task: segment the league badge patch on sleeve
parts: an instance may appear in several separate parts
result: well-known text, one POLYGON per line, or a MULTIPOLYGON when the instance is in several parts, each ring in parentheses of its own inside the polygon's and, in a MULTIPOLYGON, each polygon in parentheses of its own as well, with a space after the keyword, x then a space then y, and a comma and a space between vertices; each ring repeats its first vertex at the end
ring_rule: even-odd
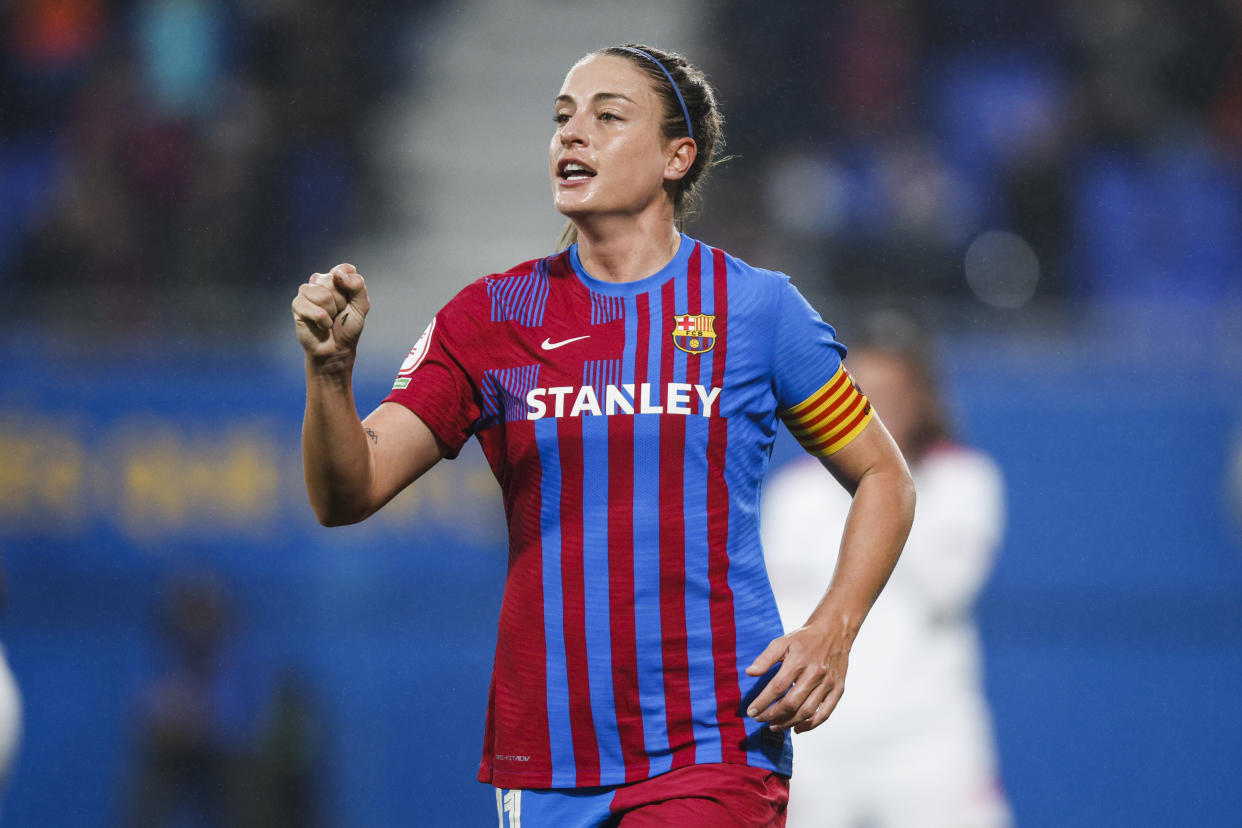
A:
POLYGON ((421 363, 428 350, 436 322, 434 317, 412 348, 398 371, 399 376, 407 377, 414 372, 421 363))
POLYGON ((708 352, 714 347, 716 334, 713 330, 715 315, 688 314, 674 316, 674 328, 671 333, 675 346, 682 351, 693 354, 700 354, 708 352))

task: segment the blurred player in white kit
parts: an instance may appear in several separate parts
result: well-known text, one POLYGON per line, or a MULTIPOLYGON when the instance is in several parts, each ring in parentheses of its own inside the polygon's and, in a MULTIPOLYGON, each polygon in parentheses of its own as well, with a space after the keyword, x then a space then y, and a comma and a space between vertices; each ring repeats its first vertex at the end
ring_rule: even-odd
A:
MULTIPOLYGON (((855 828, 1000 828, 1013 823, 1000 783, 990 716, 982 686, 981 649, 971 610, 989 572, 1003 533, 1004 497, 1002 473, 987 455, 952 441, 923 339, 907 318, 887 313, 873 320, 864 343, 850 351, 847 365, 904 452, 915 482, 918 500, 910 538, 888 585, 874 605, 852 651, 846 692, 824 728, 795 736, 794 779, 788 813, 788 828, 836 826, 855 828)), ((819 463, 800 460, 777 471, 765 487, 761 526, 766 559, 780 611, 787 625, 805 617, 818 601, 837 561, 831 538, 840 537, 849 504, 848 494, 823 476, 819 463)))

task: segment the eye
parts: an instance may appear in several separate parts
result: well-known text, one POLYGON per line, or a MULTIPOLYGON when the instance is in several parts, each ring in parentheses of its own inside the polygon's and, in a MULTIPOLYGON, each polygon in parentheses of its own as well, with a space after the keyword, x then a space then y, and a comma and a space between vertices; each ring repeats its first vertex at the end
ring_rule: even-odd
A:
POLYGON ((562 125, 568 121, 570 117, 568 113, 560 112, 553 115, 555 116, 553 118, 555 124, 562 125))
POLYGON ((622 119, 616 114, 611 112, 603 112, 598 115, 600 120, 613 121, 618 121, 622 119))

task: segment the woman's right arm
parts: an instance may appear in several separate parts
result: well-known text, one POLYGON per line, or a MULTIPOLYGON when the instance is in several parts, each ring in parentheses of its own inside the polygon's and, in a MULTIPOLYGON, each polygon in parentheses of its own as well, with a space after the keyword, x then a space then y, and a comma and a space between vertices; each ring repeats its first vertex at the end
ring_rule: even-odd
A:
POLYGON ((364 280, 351 265, 341 264, 326 274, 315 273, 300 289, 291 306, 298 336, 306 354, 307 399, 302 432, 303 463, 309 501, 320 523, 331 526, 358 522, 368 517, 447 454, 447 448, 415 413, 396 403, 383 403, 363 421, 359 419, 352 390, 352 377, 356 348, 369 306, 364 280))

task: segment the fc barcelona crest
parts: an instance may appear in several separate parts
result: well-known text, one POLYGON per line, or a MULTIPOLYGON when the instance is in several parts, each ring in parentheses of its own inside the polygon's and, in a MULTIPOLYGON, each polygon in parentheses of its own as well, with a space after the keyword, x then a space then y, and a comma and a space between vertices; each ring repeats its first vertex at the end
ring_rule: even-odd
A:
POLYGON ((681 350, 693 354, 700 354, 708 352, 714 347, 716 336, 713 328, 715 315, 688 314, 674 316, 674 328, 671 333, 675 346, 681 350))

